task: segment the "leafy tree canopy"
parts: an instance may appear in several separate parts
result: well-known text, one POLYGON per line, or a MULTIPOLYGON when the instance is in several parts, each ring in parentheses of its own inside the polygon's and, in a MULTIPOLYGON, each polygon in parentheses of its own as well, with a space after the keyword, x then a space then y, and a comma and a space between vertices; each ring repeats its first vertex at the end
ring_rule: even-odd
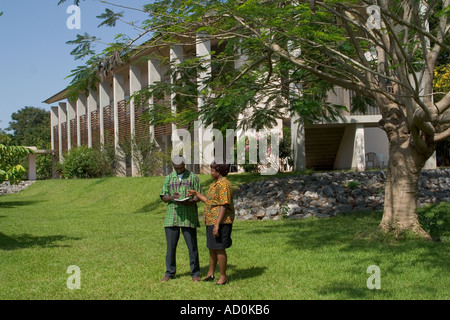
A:
POLYGON ((47 148, 51 138, 50 112, 40 108, 27 106, 11 114, 12 121, 10 121, 7 130, 12 131, 10 145, 35 146, 39 148, 47 148))

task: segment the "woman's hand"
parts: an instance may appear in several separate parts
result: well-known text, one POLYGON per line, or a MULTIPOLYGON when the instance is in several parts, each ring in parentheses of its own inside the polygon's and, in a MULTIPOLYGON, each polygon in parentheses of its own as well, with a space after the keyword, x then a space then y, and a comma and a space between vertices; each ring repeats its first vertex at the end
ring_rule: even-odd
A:
POLYGON ((213 233, 214 237, 218 237, 219 235, 219 227, 218 225, 214 225, 212 233, 213 233))
POLYGON ((188 196, 197 196, 197 191, 195 190, 188 190, 187 195, 188 196))
POLYGON ((188 196, 190 196, 197 197, 196 201, 199 201, 197 200, 204 202, 208 201, 207 200, 206 196, 202 195, 201 193, 196 190, 188 190, 187 195, 188 196))

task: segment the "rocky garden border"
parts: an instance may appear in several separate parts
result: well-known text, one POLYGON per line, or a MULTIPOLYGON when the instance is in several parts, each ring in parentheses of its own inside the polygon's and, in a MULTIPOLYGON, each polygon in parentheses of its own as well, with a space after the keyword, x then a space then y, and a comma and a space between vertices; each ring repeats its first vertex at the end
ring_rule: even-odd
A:
MULTIPOLYGON (((295 219, 302 219, 312 217, 330 217, 342 213, 354 211, 364 211, 369 210, 382 211, 384 204, 384 184, 386 176, 385 171, 367 171, 363 172, 326 172, 262 180, 242 185, 234 197, 234 201, 236 212, 236 219, 245 220, 266 220, 270 219, 277 220, 282 218, 295 219)), ((450 169, 442 168, 433 170, 423 170, 420 177, 419 186, 418 205, 421 206, 442 201, 450 202, 450 169)))

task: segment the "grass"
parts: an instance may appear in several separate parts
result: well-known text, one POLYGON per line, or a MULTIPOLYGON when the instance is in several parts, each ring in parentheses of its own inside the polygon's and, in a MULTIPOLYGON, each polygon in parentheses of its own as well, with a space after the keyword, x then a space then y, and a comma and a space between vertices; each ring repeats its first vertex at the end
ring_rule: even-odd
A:
MULTIPOLYGON (((372 236, 381 219, 381 212, 354 213, 323 219, 308 219, 297 221, 235 221, 233 229, 233 246, 227 250, 229 259, 228 275, 231 282, 227 286, 218 287, 211 283, 193 283, 190 276, 188 254, 184 239, 180 239, 177 254, 178 277, 166 283, 160 282, 165 270, 165 239, 163 225, 165 205, 158 199, 163 177, 144 178, 112 178, 85 180, 58 180, 38 181, 20 194, 0 196, 0 299, 238 299, 255 300, 342 299, 449 299, 450 275, 450 242, 429 242, 412 239, 397 241, 372 236), (69 290, 65 284, 68 278, 67 267, 77 265, 81 270, 81 290, 69 290), (381 277, 381 290, 369 290, 366 283, 369 276, 366 269, 371 265, 379 265, 381 277)), ((198 231, 201 271, 204 277, 208 267, 208 251, 205 246, 205 231, 203 225, 198 231)), ((258 175, 241 174, 228 177, 235 186, 262 178, 258 175)), ((450 203, 442 203, 424 210, 450 211, 450 203)), ((205 191, 211 181, 210 176, 200 175, 205 191)))

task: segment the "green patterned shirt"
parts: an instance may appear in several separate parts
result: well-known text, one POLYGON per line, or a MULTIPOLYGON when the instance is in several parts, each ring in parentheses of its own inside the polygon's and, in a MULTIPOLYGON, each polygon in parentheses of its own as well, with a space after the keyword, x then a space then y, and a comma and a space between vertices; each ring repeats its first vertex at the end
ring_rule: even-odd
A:
MULTIPOLYGON (((198 216, 197 204, 183 205, 185 204, 178 204, 174 201, 170 201, 167 206, 166 216, 164 222, 164 227, 171 227, 175 226, 196 228, 200 226, 198 216)), ((160 196, 161 198, 165 195, 172 196, 178 192, 180 195, 180 199, 185 198, 189 189, 201 192, 201 187, 199 179, 195 174, 187 170, 185 170, 180 182, 176 171, 174 171, 165 178, 160 196)))

